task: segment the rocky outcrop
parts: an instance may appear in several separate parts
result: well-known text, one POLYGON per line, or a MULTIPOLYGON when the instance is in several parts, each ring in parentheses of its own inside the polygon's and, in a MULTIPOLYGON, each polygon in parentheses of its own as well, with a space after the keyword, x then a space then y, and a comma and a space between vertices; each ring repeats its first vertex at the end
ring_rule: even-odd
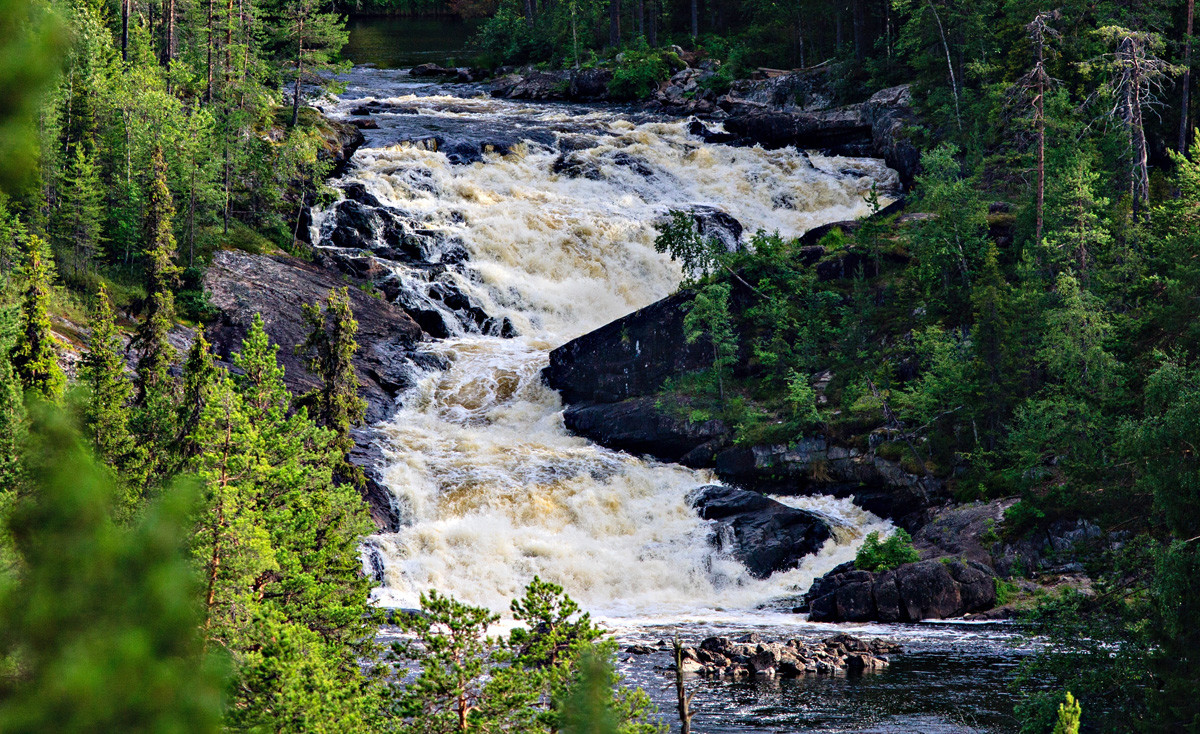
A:
POLYGON ((908 134, 908 129, 916 123, 910 86, 903 85, 879 91, 864 103, 820 110, 768 106, 758 103, 748 103, 733 97, 722 98, 721 105, 730 115, 724 122, 725 129, 736 136, 735 144, 758 144, 768 148, 792 146, 827 150, 842 155, 864 155, 881 157, 900 174, 901 182, 906 186, 911 185, 918 171, 920 153, 908 134))
POLYGON ((940 558, 905 564, 893 570, 875 573, 853 569, 853 563, 843 564, 815 582, 805 596, 807 602, 810 622, 916 622, 921 620, 954 618, 990 609, 996 602, 995 577, 988 567, 975 561, 952 558, 940 558))
POLYGON ((709 637, 697 647, 682 647, 682 672, 717 678, 790 678, 808 676, 851 675, 881 671, 889 665, 888 656, 903 653, 900 645, 884 640, 865 640, 843 634, 810 644, 795 638, 786 642, 765 641, 755 632, 735 640, 725 637, 709 637))
MULTIPOLYGON (((327 269, 283 255, 258 255, 237 251, 219 251, 206 272, 204 283, 212 304, 222 315, 206 329, 215 353, 227 360, 231 352, 238 351, 255 314, 261 314, 268 336, 281 347, 277 356, 285 371, 285 380, 294 394, 300 395, 319 385, 292 349, 306 338, 308 329, 299 305, 324 300, 332 288, 345 287, 345 281, 327 269)), ((357 339, 360 346, 355 362, 362 387, 361 393, 368 403, 367 422, 382 420, 390 414, 396 394, 412 385, 417 366, 432 359, 417 349, 425 334, 404 311, 353 286, 348 291, 359 329, 357 339)))
POLYGON ((813 512, 789 507, 758 493, 721 485, 701 487, 689 495, 688 499, 702 519, 711 521, 712 531, 711 542, 717 550, 729 555, 741 562, 755 578, 766 578, 776 572, 797 568, 804 557, 817 553, 834 534, 828 519, 813 512))
POLYGON ((334 165, 330 175, 335 178, 341 176, 348 168, 354 152, 365 143, 365 138, 359 127, 350 122, 325 119, 322 129, 322 145, 318 151, 318 159, 324 161, 331 161, 334 165))
POLYGON ((658 407, 654 397, 643 397, 611 403, 588 403, 568 406, 564 411, 564 424, 568 429, 608 447, 637 455, 645 455, 698 468, 708 466, 715 452, 729 443, 730 429, 723 421, 715 420, 692 422, 686 416, 670 413, 658 407))
POLYGON ((613 403, 630 398, 656 394, 669 376, 700 370, 708 366, 710 357, 701 343, 688 345, 684 339, 683 322, 691 295, 681 291, 600 328, 551 351, 543 376, 547 384, 561 393, 566 404, 613 403))
POLYGON ((788 494, 820 493, 853 497, 860 506, 879 515, 907 523, 916 512, 948 500, 944 481, 935 477, 910 473, 897 462, 883 458, 873 451, 835 445, 821 436, 799 440, 791 445, 765 445, 750 447, 730 447, 715 456, 715 468, 723 480, 759 491, 788 494))
POLYGON ((531 70, 521 74, 511 74, 495 82, 491 91, 492 96, 513 99, 538 100, 595 101, 608 98, 608 83, 613 79, 612 71, 605 69, 593 68, 550 71, 531 70))

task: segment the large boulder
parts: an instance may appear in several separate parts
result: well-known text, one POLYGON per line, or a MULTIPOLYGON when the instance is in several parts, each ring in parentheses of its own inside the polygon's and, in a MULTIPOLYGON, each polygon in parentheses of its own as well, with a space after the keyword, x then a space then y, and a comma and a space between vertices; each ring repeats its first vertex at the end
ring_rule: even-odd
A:
POLYGON ((552 351, 543 375, 547 384, 561 393, 565 402, 571 404, 593 402, 609 403, 657 393, 669 376, 704 370, 711 364, 711 356, 702 343, 688 344, 684 336, 683 323, 692 295, 688 292, 680 292, 599 328, 552 351))
POLYGON ((770 109, 750 109, 744 112, 736 111, 724 122, 725 129, 734 134, 744 143, 761 145, 765 148, 780 148, 790 146, 807 149, 824 149, 847 155, 870 155, 872 151, 872 127, 864 120, 860 106, 853 105, 819 112, 787 112, 770 109))
MULTIPOLYGON (((281 347, 276 356, 285 370, 285 381, 294 394, 300 395, 318 386, 318 380, 306 370, 302 360, 292 349, 304 341, 309 331, 299 305, 323 301, 332 289, 347 285, 338 273, 284 255, 257 255, 239 251, 218 251, 205 275, 204 285, 221 316, 206 329, 215 354, 224 358, 239 350, 255 314, 262 316, 267 334, 281 347)), ((357 339, 360 347, 354 361, 361 385, 361 393, 368 403, 367 421, 374 422, 390 416, 396 394, 414 384, 418 365, 428 360, 418 348, 425 336, 419 326, 402 310, 355 287, 348 289, 352 309, 359 324, 357 339)))
POLYGON ((564 412, 564 424, 569 430, 610 448, 696 467, 709 466, 714 454, 729 443, 730 429, 722 420, 692 422, 686 416, 673 414, 659 407, 654 397, 641 397, 614 403, 589 403, 569 406, 564 412))
POLYGON ((876 155, 883 157, 888 165, 900 174, 901 181, 906 187, 911 185, 919 170, 920 151, 909 133, 909 129, 917 123, 917 117, 913 109, 911 84, 880 90, 861 106, 862 119, 871 127, 872 140, 876 155))
POLYGON ((805 596, 809 607, 809 620, 815 622, 913 622, 929 619, 945 619, 988 610, 996 604, 995 576, 989 567, 976 561, 945 557, 905 564, 893 570, 875 573, 853 569, 853 563, 843 564, 815 582, 805 596))
POLYGON ((737 559, 757 578, 766 578, 776 572, 796 568, 806 556, 817 553, 834 534, 828 519, 813 512, 790 507, 757 493, 721 485, 701 487, 689 495, 689 500, 702 519, 713 521, 712 541, 717 549, 737 559))

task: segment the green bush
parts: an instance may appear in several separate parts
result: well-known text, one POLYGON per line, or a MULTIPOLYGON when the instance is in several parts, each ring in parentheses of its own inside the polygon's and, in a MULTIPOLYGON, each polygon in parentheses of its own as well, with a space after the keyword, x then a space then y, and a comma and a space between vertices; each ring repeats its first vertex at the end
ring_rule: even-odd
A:
POLYGON ((997 606, 1004 606, 1011 603, 1015 599, 1019 592, 1019 586, 1013 581, 1001 579, 997 577, 994 580, 996 595, 996 602, 997 606))
POLYGON ((669 78, 671 71, 668 63, 659 52, 630 50, 623 53, 621 64, 613 69, 613 77, 608 86, 609 93, 617 98, 632 100, 644 98, 653 92, 661 82, 669 78))
POLYGON ((855 567, 860 570, 875 572, 890 570, 904 564, 920 560, 918 552, 913 548, 910 535, 904 529, 898 529, 885 540, 881 541, 878 532, 869 533, 855 558, 855 567))

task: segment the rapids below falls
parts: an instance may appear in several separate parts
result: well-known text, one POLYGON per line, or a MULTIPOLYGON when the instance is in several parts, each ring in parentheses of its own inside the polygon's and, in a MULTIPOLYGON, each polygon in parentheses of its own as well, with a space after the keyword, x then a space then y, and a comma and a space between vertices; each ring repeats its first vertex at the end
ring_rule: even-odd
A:
MULTIPOLYGON (((364 545, 364 564, 380 582, 375 601, 385 607, 416 608, 419 594, 431 588, 502 613, 535 575, 559 584, 625 644, 669 638, 677 629, 686 640, 756 630, 769 638, 820 638, 841 630, 896 639, 907 649, 885 673, 861 678, 758 682, 699 682, 694 729, 700 732, 999 732, 1013 729, 1007 683, 1021 655, 1007 631, 995 625, 814 625, 789 610, 815 577, 853 557, 865 534, 891 525, 847 501, 826 497, 786 497, 781 502, 823 512, 840 526, 835 538, 797 569, 759 580, 709 546, 707 526, 684 501, 689 490, 716 481, 711 474, 607 450, 564 429, 560 397, 539 379, 551 349, 672 293, 682 278, 680 266, 654 250, 655 224, 672 208, 715 207, 738 219, 748 235, 760 229, 794 237, 817 225, 865 215, 868 190, 894 191, 897 175, 878 160, 825 157, 812 152, 707 145, 687 131, 687 121, 656 118, 631 108, 496 100, 476 85, 438 85, 409 77, 405 71, 357 67, 347 74, 345 91, 321 105, 335 117, 368 103, 378 124, 335 187, 358 184, 401 218, 442 244, 445 268, 391 264, 408 298, 439 314, 448 336, 423 346, 448 368, 428 370, 400 400, 394 416, 380 425, 388 464, 382 476, 402 516, 400 532, 374 535, 364 545), (499 323, 507 318, 509 339, 458 314, 428 295, 448 284, 499 323), (495 139, 507 152, 470 156, 459 153, 495 139), (564 153, 576 175, 554 166, 564 153)), ((665 655, 621 656, 620 673, 653 695, 665 720, 676 726, 665 655)), ((331 248, 331 209, 314 215, 314 243, 331 248)))

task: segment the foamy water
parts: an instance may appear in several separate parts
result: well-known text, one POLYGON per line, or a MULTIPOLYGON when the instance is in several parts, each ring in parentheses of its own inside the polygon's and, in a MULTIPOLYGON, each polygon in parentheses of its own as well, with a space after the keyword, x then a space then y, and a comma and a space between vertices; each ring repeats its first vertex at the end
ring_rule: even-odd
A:
MULTIPOLYGON (((406 523, 400 532, 373 536, 365 550, 382 560, 384 582, 375 595, 384 606, 415 606, 420 593, 432 588, 501 612, 535 575, 563 585, 574 598, 600 616, 630 619, 705 618, 754 609, 778 598, 802 593, 815 577, 853 556, 867 531, 888 529, 887 523, 846 501, 825 497, 780 499, 788 505, 821 511, 836 521, 835 538, 799 568, 757 581, 738 563, 711 550, 708 527, 685 502, 688 491, 715 481, 710 474, 612 452, 570 434, 563 428, 561 400, 539 379, 550 349, 673 292, 682 276, 678 265, 653 249, 654 223, 674 207, 715 206, 736 217, 750 234, 758 228, 794 237, 817 225, 867 214, 864 196, 876 179, 890 186, 895 176, 878 161, 704 145, 679 122, 630 121, 617 111, 572 109, 429 94, 393 79, 383 100, 419 111, 424 125, 518 124, 541 130, 539 139, 481 163, 452 166, 446 155, 385 136, 355 155, 356 167, 349 175, 385 203, 462 242, 471 255, 463 272, 444 273, 492 315, 509 317, 522 335, 514 339, 465 334, 430 346, 451 363, 448 370, 429 373, 403 399, 403 407, 381 428, 388 438, 386 480, 406 523), (589 142, 572 159, 592 167, 595 176, 574 178, 552 171, 561 146, 548 142, 544 131, 589 142)), ((417 283, 420 273, 401 273, 417 283)))

